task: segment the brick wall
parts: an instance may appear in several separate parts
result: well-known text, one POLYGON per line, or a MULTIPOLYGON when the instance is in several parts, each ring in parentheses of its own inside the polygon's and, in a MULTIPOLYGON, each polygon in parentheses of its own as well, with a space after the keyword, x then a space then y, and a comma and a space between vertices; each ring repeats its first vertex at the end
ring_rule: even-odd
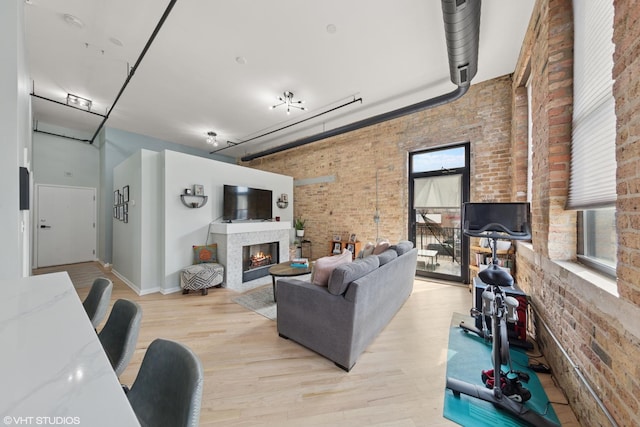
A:
POLYGON ((511 194, 511 180, 508 171, 511 160, 511 78, 507 76, 491 81, 473 85, 465 96, 451 104, 410 115, 249 162, 247 166, 292 176, 297 180, 308 180, 325 178, 325 182, 294 186, 294 215, 308 219, 305 237, 313 242, 313 258, 328 255, 329 243, 335 233, 345 236, 354 232, 360 242, 374 241, 379 237, 395 242, 408 237, 408 157, 410 152, 467 141, 471 141, 471 201, 509 201, 511 194), (376 172, 378 177, 377 184, 377 197, 381 219, 377 228, 373 218, 376 208, 376 172))
MULTIPOLYGON (((638 203, 638 134, 640 121, 637 96, 628 96, 638 91, 637 77, 640 63, 637 59, 639 48, 638 12, 632 1, 616 1, 614 92, 618 122, 617 152, 618 202, 617 206, 618 268, 619 299, 591 284, 597 277, 571 263, 558 261, 575 259, 575 212, 563 211, 567 192, 569 165, 572 94, 572 12, 570 0, 538 0, 514 76, 513 99, 514 111, 521 102, 522 88, 528 76, 526 70, 531 70, 533 90, 533 173, 534 177, 532 210, 534 235, 533 250, 523 245, 519 245, 517 259, 517 281, 531 297, 539 317, 535 323, 537 338, 561 386, 565 391, 580 422, 586 426, 608 426, 609 421, 592 397, 577 371, 568 361, 543 324, 547 325, 619 425, 638 425, 637 415, 640 411, 640 370, 637 363, 640 352, 640 329, 637 325, 640 318, 639 278, 640 250, 638 203)), ((514 161, 520 174, 524 171, 514 150, 514 161)), ((511 146, 518 147, 515 131, 511 146)), ((521 117, 514 114, 514 121, 521 121, 521 117)), ((520 124, 513 123, 512 129, 517 129, 520 124)))

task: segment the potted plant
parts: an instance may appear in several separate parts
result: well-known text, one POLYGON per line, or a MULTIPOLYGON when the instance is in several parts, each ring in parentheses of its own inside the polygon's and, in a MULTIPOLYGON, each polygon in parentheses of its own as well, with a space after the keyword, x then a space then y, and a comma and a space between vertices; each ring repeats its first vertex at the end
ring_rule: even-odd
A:
POLYGON ((306 221, 299 217, 299 218, 296 219, 294 223, 294 227, 296 231, 296 236, 299 237, 303 237, 304 235, 304 230, 306 221))

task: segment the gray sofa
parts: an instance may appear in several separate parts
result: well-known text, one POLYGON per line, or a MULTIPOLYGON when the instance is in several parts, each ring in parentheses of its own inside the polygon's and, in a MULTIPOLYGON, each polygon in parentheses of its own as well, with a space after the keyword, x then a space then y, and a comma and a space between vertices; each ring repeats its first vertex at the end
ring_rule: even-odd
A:
POLYGON ((291 278, 281 278, 277 285, 277 328, 280 336, 297 342, 331 360, 338 366, 347 371, 351 369, 360 355, 386 326, 399 310, 412 292, 416 266, 417 252, 410 241, 402 241, 378 255, 371 255, 337 267, 331 274, 327 288, 309 282, 291 278))

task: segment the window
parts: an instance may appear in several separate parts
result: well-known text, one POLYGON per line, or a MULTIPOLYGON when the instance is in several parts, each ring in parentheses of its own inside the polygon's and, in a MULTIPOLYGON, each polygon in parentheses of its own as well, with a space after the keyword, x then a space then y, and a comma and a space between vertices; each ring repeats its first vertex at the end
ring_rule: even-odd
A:
POLYGON ((607 274, 615 277, 617 257, 616 250, 617 244, 615 222, 615 208, 606 208, 595 210, 587 210, 580 212, 578 219, 578 250, 579 258, 582 262, 607 274))
POLYGON ((614 276, 616 264, 616 228, 615 224, 616 174, 615 146, 616 130, 615 102, 612 91, 613 83, 612 74, 614 45, 612 41, 614 8, 612 0, 573 1, 574 19, 574 103, 571 157, 571 171, 568 208, 579 210, 578 233, 578 254, 580 259, 586 263, 614 276))
POLYGON ((464 168, 466 165, 465 148, 463 145, 458 147, 434 150, 422 153, 417 153, 412 156, 412 173, 428 172, 433 171, 444 171, 459 168, 464 168))

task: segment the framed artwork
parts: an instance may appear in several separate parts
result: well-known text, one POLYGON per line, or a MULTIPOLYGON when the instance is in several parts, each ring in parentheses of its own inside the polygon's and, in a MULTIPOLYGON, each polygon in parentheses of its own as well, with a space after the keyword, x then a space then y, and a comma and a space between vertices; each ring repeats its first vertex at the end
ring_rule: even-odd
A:
POLYGON ((354 244, 350 243, 349 243, 346 245, 346 249, 352 253, 354 253, 355 249, 355 248, 354 244))
POLYGON ((340 254, 341 250, 341 246, 340 242, 335 242, 333 246, 333 253, 336 254, 340 254))
POLYGON ((123 205, 119 205, 118 208, 119 212, 118 213, 118 219, 123 220, 124 216, 124 207, 123 205))
POLYGON ((129 185, 123 187, 123 202, 128 202, 129 200, 129 185))
POLYGON ((114 193, 114 205, 118 205, 120 202, 120 192, 119 190, 115 190, 114 193))
POLYGON ((341 235, 337 234, 334 234, 333 237, 333 241, 336 242, 337 242, 341 241, 341 235))
POLYGON ((356 241, 356 234, 351 234, 349 240, 350 243, 355 243, 356 241))
POLYGON ((126 215, 128 215, 128 203, 125 202, 123 205, 124 209, 123 208, 123 213, 126 215))
POLYGON ((195 184, 194 187, 194 195, 199 196, 204 196, 204 189, 203 185, 195 184))
POLYGON ((124 223, 128 223, 128 213, 124 213, 123 221, 124 223))
POLYGON ((117 219, 118 217, 118 209, 115 205, 113 208, 113 218, 117 219))

